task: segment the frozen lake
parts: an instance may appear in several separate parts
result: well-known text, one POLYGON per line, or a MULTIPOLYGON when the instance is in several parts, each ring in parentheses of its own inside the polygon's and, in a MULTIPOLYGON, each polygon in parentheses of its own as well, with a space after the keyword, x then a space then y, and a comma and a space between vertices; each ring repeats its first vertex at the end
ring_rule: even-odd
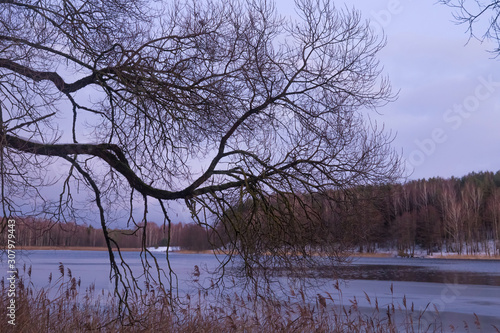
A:
MULTIPOLYGON (((349 300, 356 297, 359 306, 369 312, 370 308, 365 292, 373 303, 376 297, 381 308, 393 303, 402 305, 405 296, 409 307, 413 304, 416 310, 423 310, 429 304, 428 311, 429 319, 437 308, 446 327, 449 323, 460 324, 465 320, 472 326, 474 322, 473 312, 478 315, 483 332, 494 332, 491 325, 500 326, 500 261, 496 260, 419 259, 415 258, 355 258, 351 265, 338 270, 333 274, 325 273, 324 289, 334 295, 336 304, 350 305, 349 300), (341 285, 342 297, 333 287, 335 277, 346 280, 341 285)), ((94 283, 97 290, 113 288, 109 281, 109 260, 105 251, 71 251, 40 250, 36 251, 16 251, 17 268, 21 271, 24 264, 32 267, 31 281, 36 288, 49 286, 48 276, 52 273, 54 282, 59 276, 59 263, 70 269, 74 277, 81 278, 82 288, 94 283)), ((190 283, 194 266, 215 268, 218 263, 214 256, 209 254, 191 254, 169 253, 172 267, 179 277, 179 294, 194 291, 195 286, 190 283)), ((140 272, 142 268, 138 252, 123 252, 124 258, 136 272, 140 272)), ((7 276, 6 255, 2 252, 0 268, 7 276)), ((164 254, 155 254, 159 259, 165 269, 164 254)))

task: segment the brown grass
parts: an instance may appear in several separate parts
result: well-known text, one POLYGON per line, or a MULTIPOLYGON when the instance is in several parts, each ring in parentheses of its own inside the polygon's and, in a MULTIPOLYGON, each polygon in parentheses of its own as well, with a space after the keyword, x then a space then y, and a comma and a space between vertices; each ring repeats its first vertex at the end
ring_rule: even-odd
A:
POLYGON ((367 310, 360 310, 357 299, 343 300, 338 281, 333 285, 338 294, 323 293, 308 299, 303 289, 289 289, 287 296, 280 301, 270 296, 256 296, 252 293, 221 294, 217 288, 211 292, 199 290, 197 295, 184 298, 173 306, 170 299, 163 289, 150 287, 140 292, 129 301, 130 312, 120 320, 117 304, 118 298, 108 291, 98 291, 92 286, 82 291, 77 280, 71 276, 64 276, 64 266, 60 277, 47 289, 36 290, 26 281, 21 280, 17 288, 16 307, 16 326, 7 325, 6 307, 9 301, 7 297, 7 284, 3 277, 1 282, 0 317, 4 321, 0 327, 0 331, 29 333, 52 332, 229 332, 378 332, 443 332, 439 319, 439 313, 426 309, 422 311, 415 310, 407 298, 383 305, 365 294, 366 301, 372 306, 367 310))

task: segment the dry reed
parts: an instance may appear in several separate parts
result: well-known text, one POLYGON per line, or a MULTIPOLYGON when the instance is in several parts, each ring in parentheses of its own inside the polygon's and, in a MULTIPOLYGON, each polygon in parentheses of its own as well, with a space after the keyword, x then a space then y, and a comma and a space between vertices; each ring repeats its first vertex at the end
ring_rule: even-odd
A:
MULTIPOLYGON (((111 292, 103 290, 99 291, 92 285, 84 290, 77 279, 61 264, 59 268, 60 277, 48 288, 38 290, 27 280, 19 279, 16 302, 17 306, 15 327, 8 325, 6 320, 0 327, 2 332, 40 333, 45 332, 222 332, 401 332, 447 332, 446 328, 441 327, 438 314, 434 313, 430 317, 425 311, 416 311, 404 296, 401 304, 393 300, 392 304, 381 306, 377 299, 372 299, 365 293, 365 298, 371 307, 369 311, 361 310, 356 298, 344 302, 338 281, 333 285, 338 295, 333 295, 329 293, 317 294, 315 302, 308 299, 303 289, 290 288, 285 301, 271 297, 267 298, 248 293, 244 297, 240 294, 214 296, 205 290, 199 290, 197 295, 185 297, 184 302, 172 306, 170 297, 162 290, 151 286, 137 293, 129 302, 129 314, 120 320, 117 306, 118 298, 111 292)), ((0 312, 1 318, 6 318, 7 295, 6 282, 2 278, 1 285, 0 312)))

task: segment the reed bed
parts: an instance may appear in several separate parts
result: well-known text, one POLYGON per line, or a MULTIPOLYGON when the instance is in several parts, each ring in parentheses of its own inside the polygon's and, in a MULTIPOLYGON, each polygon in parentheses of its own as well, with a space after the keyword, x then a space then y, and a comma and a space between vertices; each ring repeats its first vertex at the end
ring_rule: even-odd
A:
MULTIPOLYGON (((117 296, 106 290, 96 290, 94 286, 82 288, 78 280, 61 265, 59 277, 50 283, 50 287, 42 289, 35 289, 29 281, 30 272, 28 269, 27 280, 20 278, 17 286, 16 307, 16 326, 8 325, 6 319, 6 308, 8 304, 6 280, 1 280, 0 314, 3 322, 0 326, 2 332, 40 333, 45 332, 177 332, 379 332, 451 332, 450 327, 442 327, 437 310, 432 311, 427 308, 419 312, 404 298, 382 306, 377 299, 371 299, 365 294, 366 300, 371 307, 367 313, 366 306, 362 311, 356 299, 343 300, 338 281, 334 284, 337 294, 319 293, 311 300, 301 288, 290 288, 284 300, 250 293, 242 294, 223 294, 216 288, 210 291, 199 289, 196 295, 187 295, 173 304, 172 299, 160 288, 148 285, 141 291, 137 291, 128 301, 129 306, 126 315, 120 315, 117 296)), ((470 331, 474 331, 473 324, 470 331)))

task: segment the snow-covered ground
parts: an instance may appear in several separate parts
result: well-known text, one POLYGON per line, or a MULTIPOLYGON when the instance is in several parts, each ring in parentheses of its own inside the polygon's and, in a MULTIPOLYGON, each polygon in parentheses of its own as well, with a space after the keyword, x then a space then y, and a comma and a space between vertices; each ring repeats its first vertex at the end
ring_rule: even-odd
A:
MULTIPOLYGON (((451 244, 450 248, 455 249, 449 251, 445 245, 442 249, 437 249, 431 253, 417 245, 413 250, 399 251, 395 248, 380 246, 375 247, 374 251, 370 252, 370 253, 387 255, 393 257, 405 257, 428 258, 433 258, 455 256, 466 256, 489 257, 498 257, 500 253, 498 249, 499 244, 496 244, 492 239, 484 244, 477 244, 477 248, 472 251, 470 246, 463 244, 461 248, 462 250, 460 254, 458 251, 459 246, 456 244, 451 244)), ((353 255, 359 254, 359 247, 353 251, 353 255)))
POLYGON ((163 246, 159 247, 152 247, 146 248, 151 252, 167 252, 168 249, 168 252, 173 252, 180 251, 180 247, 176 246, 171 246, 169 247, 163 246))

